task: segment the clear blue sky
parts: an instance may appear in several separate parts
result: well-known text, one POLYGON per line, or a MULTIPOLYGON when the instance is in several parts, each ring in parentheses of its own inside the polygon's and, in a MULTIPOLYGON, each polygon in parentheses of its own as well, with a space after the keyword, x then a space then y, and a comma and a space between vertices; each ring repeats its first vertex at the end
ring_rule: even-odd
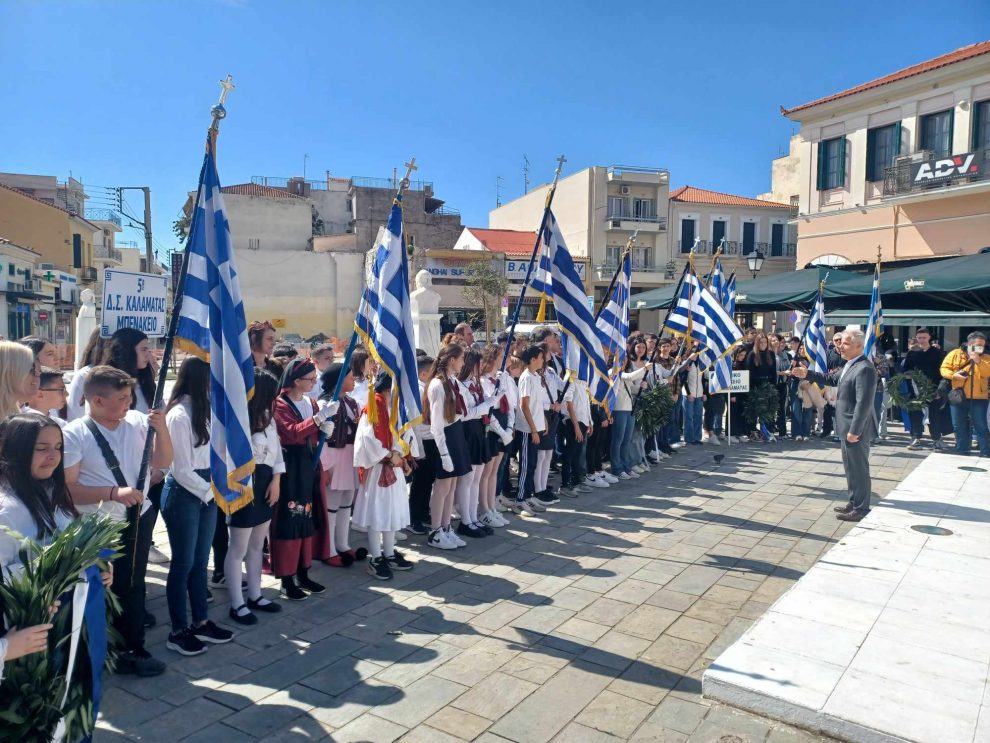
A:
POLYGON ((217 81, 229 72, 236 78, 219 144, 219 173, 225 185, 248 181, 252 175, 299 176, 308 153, 307 176, 386 176, 412 154, 422 166, 419 177, 436 182, 437 195, 462 211, 465 224, 484 227, 495 200, 495 176, 504 177, 504 201, 522 193, 522 156, 529 156, 533 184, 548 181, 559 153, 568 155, 565 174, 592 164, 666 166, 675 186, 688 184, 750 196, 769 188, 770 160, 785 151, 793 125, 779 115, 779 105, 793 106, 990 37, 990 4, 985 0, 956 0, 942 12, 929 0, 906 0, 889 10, 886 3, 840 0, 827 3, 710 1, 613 3, 600 0, 461 2, 199 0, 195 2, 9 1, 0 3, 0 170, 76 177, 93 186, 151 185, 156 243, 174 248, 171 224, 198 175, 209 111, 219 92, 217 81))

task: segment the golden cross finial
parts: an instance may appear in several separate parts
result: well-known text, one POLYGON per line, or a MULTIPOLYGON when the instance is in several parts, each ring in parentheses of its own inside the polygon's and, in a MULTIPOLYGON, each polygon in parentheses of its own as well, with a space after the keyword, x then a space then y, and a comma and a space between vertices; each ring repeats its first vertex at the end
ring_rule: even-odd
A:
POLYGON ((626 250, 630 250, 633 246, 638 238, 638 234, 639 230, 637 228, 633 233, 627 241, 626 250))
POLYGON ((556 169, 555 178, 559 178, 563 165, 567 161, 565 155, 560 155, 557 160, 558 164, 556 169))
POLYGON ((402 180, 402 184, 403 188, 407 188, 409 185, 412 172, 417 171, 418 167, 416 164, 416 158, 412 157, 410 161, 405 163, 404 164, 407 169, 404 177, 402 180))
POLYGON ((236 86, 232 83, 232 77, 229 73, 226 78, 226 79, 219 81, 222 90, 219 101, 219 105, 224 105, 226 97, 231 90, 235 89, 236 86))

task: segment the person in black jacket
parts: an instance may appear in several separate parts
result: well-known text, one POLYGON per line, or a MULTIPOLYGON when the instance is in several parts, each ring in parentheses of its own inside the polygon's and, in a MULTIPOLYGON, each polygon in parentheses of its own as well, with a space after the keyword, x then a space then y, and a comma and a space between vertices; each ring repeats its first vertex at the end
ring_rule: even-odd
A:
MULTIPOLYGON (((915 336, 916 346, 906 354, 903 371, 908 372, 916 370, 923 374, 937 387, 941 381, 940 368, 946 354, 942 349, 933 346, 929 329, 922 327, 917 329, 915 336)), ((942 398, 927 405, 929 432, 935 449, 944 449, 943 432, 951 431, 951 423, 948 419, 946 404, 946 399, 942 398)), ((924 410, 913 410, 908 412, 913 441, 907 447, 912 450, 922 449, 922 440, 924 433, 924 410)), ((917 391, 912 384, 912 398, 917 391)))

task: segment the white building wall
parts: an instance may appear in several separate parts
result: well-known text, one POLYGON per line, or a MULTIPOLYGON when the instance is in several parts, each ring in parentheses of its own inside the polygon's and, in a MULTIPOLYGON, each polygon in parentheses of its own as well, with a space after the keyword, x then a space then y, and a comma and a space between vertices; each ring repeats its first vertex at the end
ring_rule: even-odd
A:
POLYGON ((307 246, 312 235, 312 204, 310 200, 301 198, 276 199, 236 194, 224 194, 224 201, 230 227, 233 246, 238 250, 255 249, 277 251, 299 250, 307 246))

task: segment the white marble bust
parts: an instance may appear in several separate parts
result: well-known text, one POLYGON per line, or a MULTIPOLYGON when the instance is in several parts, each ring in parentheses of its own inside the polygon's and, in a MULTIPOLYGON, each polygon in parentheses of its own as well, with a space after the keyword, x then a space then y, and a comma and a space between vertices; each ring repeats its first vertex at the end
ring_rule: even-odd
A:
POLYGON ((433 356, 438 353, 440 345, 440 316, 439 311, 441 295, 432 288, 432 277, 429 271, 420 269, 415 278, 417 289, 410 293, 410 297, 414 326, 414 332, 417 346, 433 356))

